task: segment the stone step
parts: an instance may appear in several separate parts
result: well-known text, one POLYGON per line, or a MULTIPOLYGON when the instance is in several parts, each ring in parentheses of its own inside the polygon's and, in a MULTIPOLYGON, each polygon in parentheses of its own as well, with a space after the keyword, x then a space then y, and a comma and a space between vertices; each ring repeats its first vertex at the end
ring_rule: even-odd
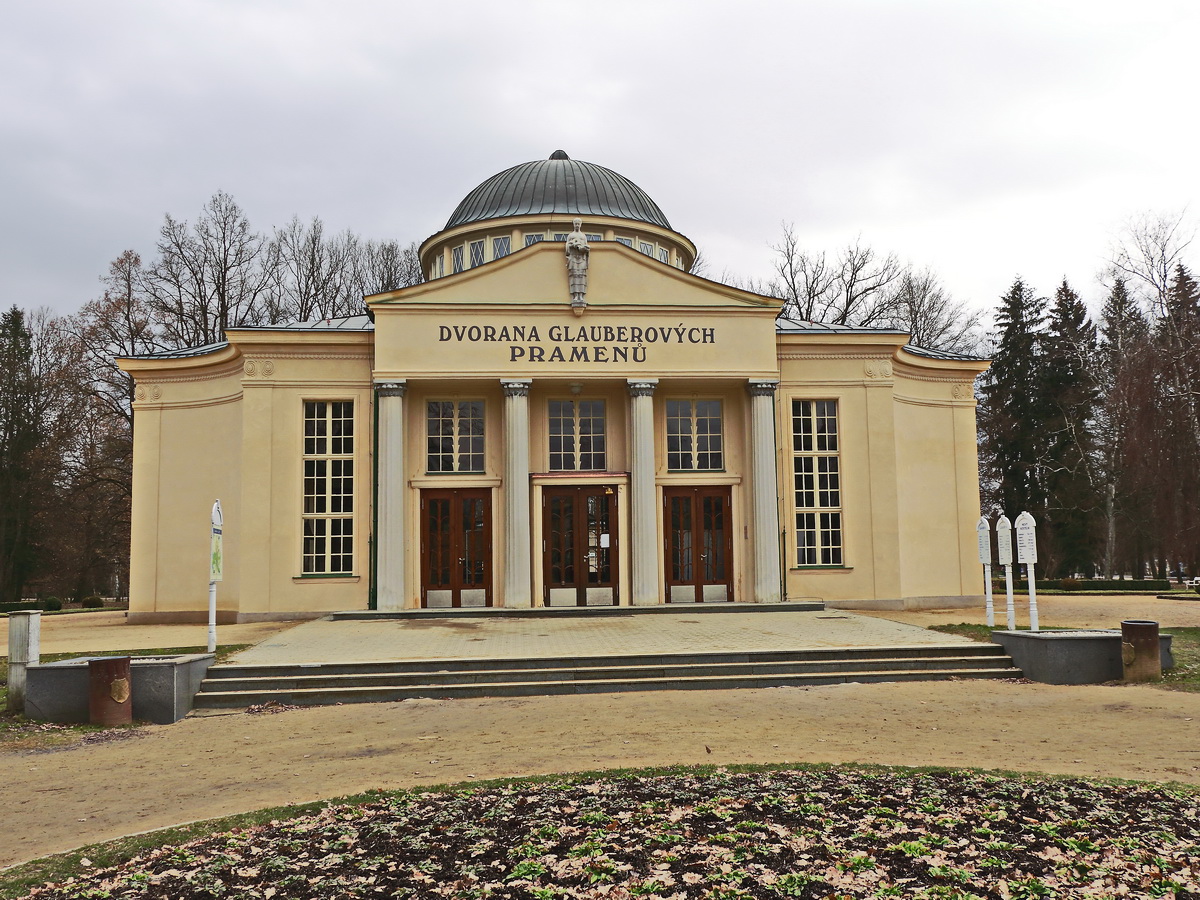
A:
POLYGON ((728 675, 667 678, 506 682, 475 684, 416 685, 404 687, 361 687, 250 691, 206 692, 197 695, 195 706, 200 709, 239 708, 271 701, 291 705, 325 705, 360 702, 394 702, 409 699, 440 699, 533 696, 654 690, 733 689, 827 685, 854 682, 861 683, 963 679, 988 679, 1021 677, 1020 670, 1009 667, 997 668, 911 669, 898 668, 882 671, 860 671, 758 675, 728 675))
POLYGON ((728 653, 634 654, 624 656, 566 657, 504 659, 485 658, 275 666, 213 666, 195 699, 196 708, 243 707, 271 701, 296 705, 390 701, 417 698, 550 695, 571 693, 679 689, 721 689, 877 681, 939 680, 949 678, 1019 677, 1021 673, 998 645, 981 643, 890 648, 829 648, 728 653))
POLYGON ((422 672, 513 670, 520 669, 557 669, 599 667, 632 667, 713 664, 751 664, 847 660, 989 657, 1004 657, 1003 648, 996 644, 971 643, 943 645, 919 645, 895 648, 867 647, 813 648, 785 650, 610 655, 606 656, 558 656, 511 658, 504 659, 480 657, 288 665, 248 665, 226 664, 210 667, 207 679, 301 676, 313 674, 317 669, 323 675, 422 672))
POLYGON ((218 692, 310 689, 338 689, 348 687, 373 687, 457 684, 496 684, 517 682, 607 680, 621 679, 638 680, 708 676, 773 675, 830 672, 876 672, 894 670, 899 667, 915 670, 1011 668, 1011 660, 1003 655, 968 657, 936 657, 899 660, 893 659, 731 663, 704 662, 685 665, 622 667, 603 666, 583 667, 509 668, 501 664, 489 669, 447 670, 424 672, 393 672, 331 673, 322 669, 244 677, 224 677, 206 680, 201 687, 203 693, 218 692))

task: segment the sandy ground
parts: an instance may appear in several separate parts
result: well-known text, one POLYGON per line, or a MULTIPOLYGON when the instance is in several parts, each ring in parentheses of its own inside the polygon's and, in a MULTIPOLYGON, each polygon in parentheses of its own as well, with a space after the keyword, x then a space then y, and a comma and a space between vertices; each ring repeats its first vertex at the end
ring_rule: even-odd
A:
MULTIPOLYGON (((1180 599, 1160 599, 1150 596, 1126 595, 1058 595, 1038 597, 1039 625, 1043 627, 1062 627, 1119 629, 1122 619, 1137 619, 1158 621, 1162 627, 1200 627, 1200 594, 1179 592, 1180 599)), ((862 614, 925 627, 941 624, 986 624, 985 609, 973 608, 913 611, 884 611, 854 610, 862 614)), ((1029 626, 1028 596, 1016 595, 1014 599, 1017 627, 1023 630, 1029 626)), ((994 599, 996 627, 1003 629, 1006 625, 1006 596, 1001 592, 994 599)))
MULTIPOLYGON (((0 866, 136 832, 269 806, 340 796, 373 788, 394 788, 529 774, 674 764, 806 761, 961 766, 1200 784, 1200 696, 1146 687, 1100 686, 1064 687, 1006 682, 940 682, 734 691, 641 693, 541 698, 426 701, 291 710, 270 714, 235 712, 140 729, 127 739, 62 750, 0 750, 0 802, 9 823, 0 834, 0 866)), ((1165 626, 1200 625, 1200 602, 1071 597, 1042 599, 1042 622, 1050 625, 1114 627, 1124 618, 1155 618, 1165 626)), ((147 647, 198 644, 194 626, 115 626, 115 646, 134 650, 133 636, 148 628, 147 647)), ((911 623, 982 621, 982 611, 955 610, 877 615, 911 623)), ((238 628, 276 630, 278 625, 252 625, 238 628)), ((222 634, 222 641, 249 641, 245 638, 222 634)))

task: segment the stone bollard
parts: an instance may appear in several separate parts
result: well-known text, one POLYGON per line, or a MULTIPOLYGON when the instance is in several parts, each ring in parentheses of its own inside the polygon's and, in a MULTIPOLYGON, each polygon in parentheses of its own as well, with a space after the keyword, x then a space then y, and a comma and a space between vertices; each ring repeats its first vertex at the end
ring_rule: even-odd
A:
POLYGON ((89 719, 92 724, 107 726, 132 724, 131 657, 100 657, 88 661, 89 688, 89 719))
POLYGON ((1128 682, 1145 682, 1159 680, 1162 675, 1160 649, 1159 624, 1154 621, 1142 620, 1126 620, 1121 623, 1122 633, 1122 656, 1124 680, 1128 682))
POLYGON ((8 652, 9 661, 7 711, 24 714, 27 677, 27 666, 38 665, 40 661, 40 611, 18 610, 9 613, 8 630, 9 647, 8 652))

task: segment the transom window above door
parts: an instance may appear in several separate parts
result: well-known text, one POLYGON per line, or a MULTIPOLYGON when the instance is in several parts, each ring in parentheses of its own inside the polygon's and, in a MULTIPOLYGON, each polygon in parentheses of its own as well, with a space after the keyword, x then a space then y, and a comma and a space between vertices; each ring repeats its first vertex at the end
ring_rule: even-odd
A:
POLYGON ((480 473, 485 469, 484 442, 484 400, 432 400, 427 402, 427 471, 431 473, 446 473, 457 472, 480 473))
POLYGON ((711 471, 723 469, 722 401, 716 399, 708 400, 685 400, 667 399, 666 406, 667 462, 669 471, 711 471))
POLYGON ((548 408, 549 446, 549 467, 551 471, 606 471, 606 434, 605 401, 598 399, 569 399, 565 400, 550 400, 548 408))

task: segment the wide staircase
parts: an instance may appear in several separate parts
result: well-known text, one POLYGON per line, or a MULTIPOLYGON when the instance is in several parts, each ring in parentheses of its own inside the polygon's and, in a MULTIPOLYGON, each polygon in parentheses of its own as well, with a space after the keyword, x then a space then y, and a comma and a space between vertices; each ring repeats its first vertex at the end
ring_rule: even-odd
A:
POLYGON ((240 708, 271 702, 290 705, 326 705, 339 703, 400 701, 405 699, 534 696, 626 691, 753 688, 875 682, 1013 678, 1022 674, 998 644, 973 643, 885 648, 839 648, 778 651, 685 653, 617 656, 490 659, 442 659, 307 665, 248 666, 222 665, 211 667, 194 701, 197 709, 240 708))

